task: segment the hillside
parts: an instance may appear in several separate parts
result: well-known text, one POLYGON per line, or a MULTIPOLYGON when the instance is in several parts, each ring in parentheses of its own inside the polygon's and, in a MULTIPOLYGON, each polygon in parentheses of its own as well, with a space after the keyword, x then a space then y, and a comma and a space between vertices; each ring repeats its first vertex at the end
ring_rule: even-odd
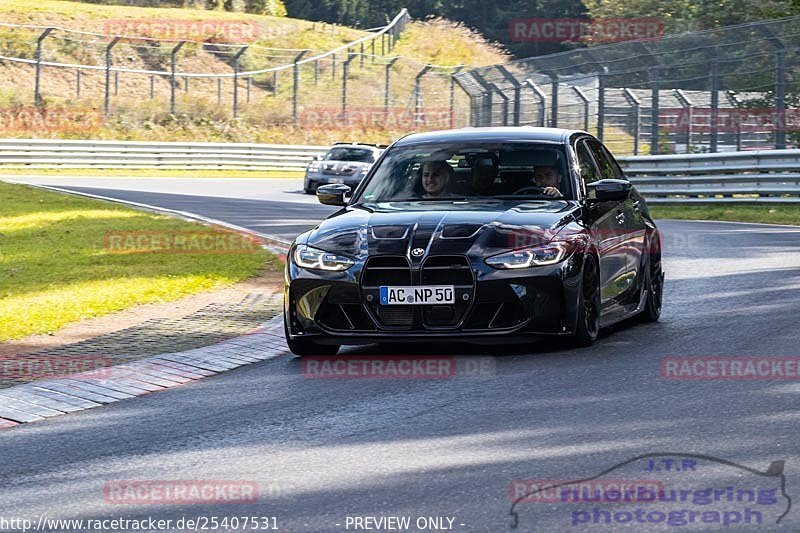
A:
MULTIPOLYGON (((177 78, 175 115, 169 113, 170 77, 163 75, 123 73, 113 77, 109 117, 102 117, 105 73, 103 69, 106 38, 55 31, 44 41, 42 57, 44 61, 98 66, 96 70, 83 69, 79 76, 75 68, 42 67, 41 90, 46 113, 32 112, 34 68, 30 64, 0 61, 0 102, 5 136, 185 140, 212 140, 325 143, 345 138, 385 142, 412 129, 448 126, 450 69, 434 69, 423 78, 420 103, 428 116, 440 116, 436 123, 408 120, 415 104, 414 78, 425 64, 478 66, 503 61, 504 53, 461 25, 437 19, 423 22, 411 22, 393 50, 381 55, 380 39, 376 43, 374 57, 368 43, 364 55, 351 60, 347 95, 351 124, 344 127, 335 117, 342 107, 342 64, 347 54, 306 64, 300 71, 297 126, 292 123, 292 69, 275 74, 259 74, 239 80, 239 118, 232 119, 233 84, 231 78, 177 78), (372 115, 384 108, 384 77, 389 56, 401 56, 391 67, 390 115, 376 118, 372 115)), ((231 74, 234 53, 240 45, 249 45, 239 64, 246 71, 290 64, 300 48, 307 50, 307 58, 371 34, 364 31, 291 18, 186 9, 98 5, 75 2, 44 0, 32 5, 20 0, 8 0, 0 4, 1 22, 56 27, 91 32, 162 37, 205 26, 212 30, 191 35, 200 43, 187 43, 177 55, 177 72, 231 74), (234 41, 237 46, 225 47, 224 41, 234 41)), ((113 64, 124 68, 163 72, 169 70, 171 42, 122 41, 113 48, 113 64)), ((37 31, 0 27, 0 54, 9 57, 34 58, 37 31)), ((456 123, 465 121, 465 98, 458 94, 456 123)))

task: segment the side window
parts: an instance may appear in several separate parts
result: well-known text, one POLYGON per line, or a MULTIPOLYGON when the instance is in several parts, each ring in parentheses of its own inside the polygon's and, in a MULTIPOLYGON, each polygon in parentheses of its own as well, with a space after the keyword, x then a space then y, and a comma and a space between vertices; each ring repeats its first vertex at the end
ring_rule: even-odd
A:
POLYGON ((583 182, 586 184, 596 181, 599 179, 597 170, 591 154, 584 141, 581 140, 576 143, 576 153, 583 182))
POLYGON ((593 155, 600 172, 601 179, 623 179, 623 176, 616 162, 610 157, 602 145, 597 141, 589 138, 586 143, 593 155))
POLYGON ((614 168, 615 174, 619 177, 616 179, 627 179, 624 174, 619 164, 613 156, 605 146, 602 146, 603 151, 607 158, 611 163, 613 170, 614 168))

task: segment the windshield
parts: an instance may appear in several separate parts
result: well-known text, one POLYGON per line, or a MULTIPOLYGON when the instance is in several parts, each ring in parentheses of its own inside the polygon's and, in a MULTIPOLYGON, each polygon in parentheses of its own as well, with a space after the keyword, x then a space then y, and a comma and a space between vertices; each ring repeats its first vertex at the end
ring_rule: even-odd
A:
POLYGON ((443 143, 405 146, 393 148, 386 155, 356 201, 358 203, 375 203, 426 200, 479 200, 489 198, 512 199, 571 199, 572 195, 564 150, 561 145, 541 143, 443 143))
POLYGON ((371 150, 361 148, 345 147, 336 147, 328 151, 324 158, 325 160, 340 161, 361 162, 370 163, 374 162, 374 156, 371 150))

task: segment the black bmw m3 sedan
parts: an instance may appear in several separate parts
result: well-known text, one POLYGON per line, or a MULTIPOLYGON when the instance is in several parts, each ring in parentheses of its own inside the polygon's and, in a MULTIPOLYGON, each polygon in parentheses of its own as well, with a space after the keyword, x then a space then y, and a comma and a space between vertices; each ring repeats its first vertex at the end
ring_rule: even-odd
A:
POLYGON ((342 208, 293 242, 287 258, 284 311, 286 336, 290 349, 297 355, 335 354, 340 346, 374 343, 457 341, 500 344, 530 341, 542 335, 563 336, 576 346, 590 346, 601 328, 632 317, 654 322, 660 316, 663 281, 660 236, 644 200, 627 179, 616 160, 600 141, 585 132, 550 128, 517 127, 513 128, 471 128, 413 134, 400 139, 386 150, 354 191, 345 184, 322 185, 317 191, 319 201, 342 208))

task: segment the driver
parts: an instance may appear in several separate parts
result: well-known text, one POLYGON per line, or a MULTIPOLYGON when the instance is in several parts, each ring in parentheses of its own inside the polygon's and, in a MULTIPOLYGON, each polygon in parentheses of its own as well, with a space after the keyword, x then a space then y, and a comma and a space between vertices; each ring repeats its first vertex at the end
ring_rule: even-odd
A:
POLYGON ((557 197, 562 196, 562 194, 558 188, 561 182, 561 176, 556 166, 537 166, 534 171, 533 182, 535 186, 543 188, 543 193, 548 196, 557 197))
POLYGON ((439 160, 425 162, 422 166, 421 180, 424 191, 423 198, 429 198, 453 196, 445 191, 447 185, 454 172, 452 168, 446 161, 439 160))

